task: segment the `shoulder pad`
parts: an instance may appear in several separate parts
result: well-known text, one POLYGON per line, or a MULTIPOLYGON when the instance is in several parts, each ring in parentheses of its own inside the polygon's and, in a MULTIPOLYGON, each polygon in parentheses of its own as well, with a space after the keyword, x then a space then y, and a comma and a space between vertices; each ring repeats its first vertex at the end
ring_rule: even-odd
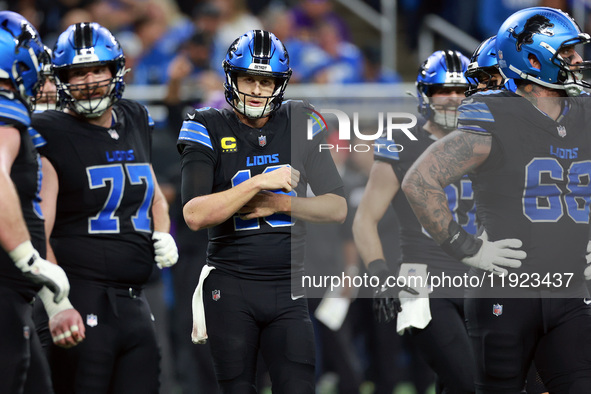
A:
POLYGON ((25 104, 18 100, 12 92, 0 91, 0 122, 6 125, 23 126, 28 127, 31 121, 29 111, 25 104))

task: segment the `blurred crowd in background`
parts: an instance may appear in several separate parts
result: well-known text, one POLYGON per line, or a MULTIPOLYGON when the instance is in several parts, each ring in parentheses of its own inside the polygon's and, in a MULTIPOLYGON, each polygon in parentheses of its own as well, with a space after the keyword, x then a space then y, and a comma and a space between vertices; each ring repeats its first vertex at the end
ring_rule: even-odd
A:
MULTIPOLYGON (((233 39, 250 29, 265 29, 273 32, 287 47, 293 71, 290 85, 301 83, 330 84, 414 82, 421 59, 417 58, 418 29, 425 15, 437 14, 479 41, 495 34, 502 21, 518 9, 540 5, 556 7, 570 12, 591 7, 591 1, 565 0, 398 0, 397 5, 397 69, 382 68, 378 31, 356 16, 338 0, 214 0, 9 0, 0 2, 0 9, 9 9, 21 13, 37 27, 45 44, 52 48, 59 33, 73 23, 95 21, 111 30, 121 42, 130 71, 126 77, 127 85, 157 85, 165 89, 158 99, 167 110, 154 132, 153 162, 160 184, 170 203, 173 232, 179 248, 180 262, 171 269, 155 270, 149 294, 163 350, 162 394, 211 394, 217 391, 208 345, 191 345, 191 298, 205 260, 207 237, 205 232, 191 232, 184 224, 180 199, 180 168, 175 143, 187 107, 224 107, 222 60, 233 39), (198 92, 188 100, 182 93, 188 89, 198 92)), ((353 299, 346 320, 338 330, 332 330, 316 320, 318 392, 359 393, 423 393, 433 391, 433 374, 403 337, 397 336, 394 323, 377 325, 372 318, 371 294, 346 293, 342 295, 353 299)), ((350 227, 373 161, 372 152, 363 153, 335 152, 335 160, 345 183, 351 220, 337 230, 327 231, 327 225, 309 225, 309 261, 322 261, 337 274, 351 267, 363 271, 352 238, 350 227)), ((398 260, 398 223, 391 211, 384 219, 380 231, 389 261, 398 260)), ((380 12, 381 0, 363 0, 362 3, 380 12)), ((438 49, 456 49, 451 42, 441 39, 438 49)), ((269 386, 265 374, 261 373, 259 387, 269 386)), ((321 300, 310 299, 311 315, 321 300)), ((145 97, 146 101, 154 102, 156 97, 145 97)), ((315 273, 313 264, 308 271, 315 273)))

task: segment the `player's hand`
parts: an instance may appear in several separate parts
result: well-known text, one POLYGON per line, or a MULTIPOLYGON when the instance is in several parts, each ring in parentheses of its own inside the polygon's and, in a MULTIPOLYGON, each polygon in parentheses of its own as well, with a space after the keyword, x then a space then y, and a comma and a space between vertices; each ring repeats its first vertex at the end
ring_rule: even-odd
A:
POLYGON ((508 275, 508 270, 505 268, 519 268, 522 264, 520 260, 526 259, 527 255, 525 251, 519 250, 523 245, 521 240, 517 239, 504 239, 492 242, 488 241, 488 237, 485 231, 482 235, 477 238, 481 245, 477 252, 473 256, 466 257, 461 260, 464 264, 481 269, 492 272, 497 275, 502 276, 508 275))
POLYGON ((85 339, 85 327, 81 316, 78 311, 72 308, 73 309, 67 309, 57 313, 49 320, 49 327, 54 344, 63 348, 70 348, 77 345, 85 339))
POLYGON ((291 197, 281 194, 265 191, 263 191, 258 193, 241 208, 237 213, 241 214, 240 218, 245 220, 269 216, 281 211, 281 205, 282 199, 291 197))
POLYGON ((586 258, 587 266, 584 271, 584 276, 586 280, 591 280, 591 241, 589 241, 587 247, 586 254, 586 258))
POLYGON ((290 166, 283 166, 276 169, 259 175, 261 177, 261 190, 280 190, 286 193, 290 192, 294 188, 296 187, 299 180, 299 172, 290 166))
POLYGON ((178 260, 178 250, 174 239, 169 233, 154 231, 152 237, 154 245, 155 255, 155 259, 157 266, 161 269, 165 267, 170 267, 176 264, 178 260))
POLYGON ((379 322, 387 323, 395 319, 398 313, 402 311, 399 296, 405 292, 415 296, 419 294, 415 289, 408 287, 389 287, 384 283, 375 290, 373 301, 373 311, 375 319, 379 322))
POLYGON ((395 319, 398 313, 402 311, 399 298, 399 293, 405 291, 413 295, 419 295, 417 290, 407 287, 394 287, 388 286, 388 279, 391 275, 386 262, 382 259, 372 261, 368 265, 368 269, 371 275, 379 278, 380 282, 380 286, 374 291, 373 298, 373 311, 375 319, 379 322, 383 322, 387 323, 395 319))
POLYGON ((53 292, 54 296, 54 300, 57 304, 68 295, 70 287, 69 281, 63 269, 57 265, 50 262, 40 257, 30 241, 25 241, 9 253, 9 255, 18 267, 28 279, 37 284, 43 285, 53 292))

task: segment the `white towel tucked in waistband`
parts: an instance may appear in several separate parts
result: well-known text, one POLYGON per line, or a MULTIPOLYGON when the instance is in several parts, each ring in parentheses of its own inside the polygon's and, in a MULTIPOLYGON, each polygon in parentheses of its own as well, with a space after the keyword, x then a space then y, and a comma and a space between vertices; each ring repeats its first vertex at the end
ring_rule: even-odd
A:
POLYGON ((430 291, 426 282, 427 278, 427 264, 422 264, 403 263, 400 268, 399 277, 407 277, 406 285, 418 291, 419 295, 413 295, 402 290, 399 295, 402 310, 397 316, 397 331, 401 336, 407 328, 414 327, 419 329, 423 329, 427 326, 431 319, 429 300, 429 295, 430 291))
POLYGON ((193 295, 192 304, 193 326, 191 337, 193 343, 198 344, 205 344, 208 338, 206 328, 206 324, 203 300, 203 284, 209 273, 216 267, 205 265, 202 269, 198 284, 193 295))

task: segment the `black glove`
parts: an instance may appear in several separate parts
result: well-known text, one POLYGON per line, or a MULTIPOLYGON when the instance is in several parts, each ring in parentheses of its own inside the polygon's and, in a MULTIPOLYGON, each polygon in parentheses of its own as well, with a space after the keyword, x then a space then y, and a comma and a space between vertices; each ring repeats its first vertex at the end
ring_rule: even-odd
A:
POLYGON ((387 285, 387 280, 390 275, 390 272, 385 261, 382 259, 372 261, 368 265, 368 269, 371 275, 380 278, 380 286, 374 291, 373 300, 373 311, 375 319, 379 322, 387 323, 395 319, 398 312, 401 312, 401 308, 398 293, 403 290, 415 295, 419 294, 416 290, 408 287, 391 287, 387 285))

